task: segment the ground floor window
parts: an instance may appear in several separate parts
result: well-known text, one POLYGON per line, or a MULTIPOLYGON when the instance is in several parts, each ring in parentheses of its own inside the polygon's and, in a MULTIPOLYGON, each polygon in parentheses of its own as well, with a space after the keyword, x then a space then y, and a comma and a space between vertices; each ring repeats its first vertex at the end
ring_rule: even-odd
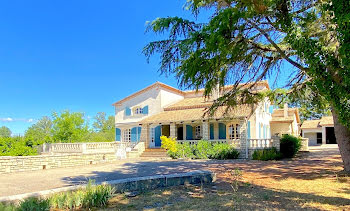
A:
POLYGON ((229 135, 229 139, 239 139, 240 137, 240 126, 237 124, 232 124, 228 126, 230 127, 228 129, 229 135))
POLYGON ((131 129, 124 129, 123 134, 123 141, 127 142, 131 140, 131 129))

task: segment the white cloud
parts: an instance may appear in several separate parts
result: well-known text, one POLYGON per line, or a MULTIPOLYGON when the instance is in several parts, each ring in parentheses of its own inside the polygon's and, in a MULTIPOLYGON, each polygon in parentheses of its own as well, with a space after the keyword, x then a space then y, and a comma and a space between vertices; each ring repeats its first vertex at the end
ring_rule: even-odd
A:
POLYGON ((0 118, 0 121, 3 122, 10 122, 14 121, 12 118, 8 117, 6 118, 0 118))
POLYGON ((0 122, 24 122, 31 123, 35 122, 35 119, 29 118, 30 119, 26 118, 13 118, 9 117, 1 118, 0 116, 0 122))

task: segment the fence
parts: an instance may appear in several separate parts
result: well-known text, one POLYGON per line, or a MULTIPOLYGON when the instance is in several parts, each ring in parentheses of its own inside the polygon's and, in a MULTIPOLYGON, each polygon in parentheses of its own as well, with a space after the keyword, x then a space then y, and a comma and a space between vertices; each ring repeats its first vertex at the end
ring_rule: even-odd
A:
MULTIPOLYGON (((275 147, 278 150, 280 150, 280 137, 276 136, 274 136, 270 139, 231 139, 233 140, 227 139, 209 140, 210 142, 215 143, 226 143, 232 145, 239 151, 240 151, 240 157, 243 158, 250 158, 255 150, 256 150, 275 147)), ((196 144, 201 140, 178 140, 178 143, 182 144, 187 143, 191 145, 196 144)))
POLYGON ((118 151, 118 149, 123 148, 131 148, 135 147, 137 143, 127 142, 93 142, 89 143, 61 143, 47 144, 43 144, 41 151, 41 154, 52 154, 73 153, 89 154, 100 153, 113 153, 118 151))

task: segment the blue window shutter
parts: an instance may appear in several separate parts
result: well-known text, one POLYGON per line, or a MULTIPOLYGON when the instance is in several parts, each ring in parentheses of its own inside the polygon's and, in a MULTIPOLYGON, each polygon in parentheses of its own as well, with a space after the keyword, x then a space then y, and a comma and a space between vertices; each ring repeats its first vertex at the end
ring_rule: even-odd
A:
POLYGON ((140 141, 141 129, 141 127, 137 127, 137 141, 140 141))
POLYGON ((133 127, 131 130, 131 140, 132 142, 136 142, 137 140, 137 127, 133 127))
POLYGON ((250 128, 250 121, 248 121, 247 126, 247 138, 250 139, 251 137, 250 131, 251 133, 250 128))
POLYGON ((219 139, 226 139, 226 125, 222 123, 219 123, 219 139))
POLYGON ((272 114, 274 109, 274 106, 272 105, 270 105, 269 109, 269 113, 272 114))
POLYGON ((186 125, 186 140, 193 140, 193 130, 192 126, 188 125, 186 125))
POLYGON ((156 128, 155 126, 155 146, 157 147, 161 147, 161 138, 160 140, 161 132, 161 126, 157 126, 156 128))
POLYGON ((210 139, 213 140, 214 138, 214 124, 210 124, 210 139))
POLYGON ((142 110, 143 114, 148 114, 148 105, 146 106, 144 106, 142 110))
POLYGON ((125 114, 126 116, 130 116, 131 114, 131 109, 128 107, 126 107, 125 110, 125 114))
POLYGON ((116 141, 121 141, 121 130, 118 128, 116 128, 116 141))

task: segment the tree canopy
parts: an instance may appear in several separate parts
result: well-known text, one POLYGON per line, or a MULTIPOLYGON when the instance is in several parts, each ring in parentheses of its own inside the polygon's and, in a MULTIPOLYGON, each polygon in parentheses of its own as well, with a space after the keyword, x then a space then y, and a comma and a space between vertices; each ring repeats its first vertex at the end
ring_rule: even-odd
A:
POLYGON ((4 126, 0 127, 0 137, 11 137, 12 132, 11 131, 8 127, 4 126))
POLYGON ((243 0, 189 0, 186 7, 193 12, 194 16, 209 8, 215 10, 207 23, 199 23, 179 17, 158 18, 148 25, 147 30, 160 34, 167 33, 167 38, 149 43, 143 51, 148 59, 155 54, 160 54, 160 72, 167 74, 174 74, 178 77, 180 85, 185 88, 205 88, 205 95, 209 96, 218 84, 221 89, 227 83, 236 84, 231 91, 218 99, 210 109, 214 109, 222 105, 234 106, 239 103, 252 103, 262 97, 251 89, 254 85, 244 88, 238 88, 238 84, 242 82, 253 82, 272 77, 279 81, 279 74, 287 69, 281 68, 281 64, 288 64, 292 70, 289 80, 284 83, 295 92, 306 90, 312 91, 314 106, 321 105, 323 101, 329 103, 334 116, 337 139, 346 170, 350 172, 350 102, 350 0, 265 0, 261 1, 243 0))

